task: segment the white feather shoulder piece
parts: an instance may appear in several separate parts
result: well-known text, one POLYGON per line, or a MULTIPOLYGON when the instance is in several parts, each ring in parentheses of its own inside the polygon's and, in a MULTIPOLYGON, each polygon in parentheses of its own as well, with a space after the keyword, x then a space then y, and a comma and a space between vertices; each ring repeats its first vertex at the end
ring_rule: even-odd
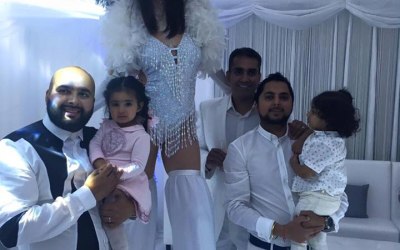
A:
MULTIPOLYGON (((134 0, 118 0, 110 7, 102 18, 102 41, 106 51, 105 63, 108 69, 120 73, 140 70, 138 63, 140 50, 141 46, 145 45, 149 35, 144 25, 139 8, 138 3, 134 0)), ((197 46, 201 48, 202 57, 200 69, 202 75, 216 72, 217 70, 221 69, 221 60, 225 46, 224 37, 224 30, 217 17, 216 13, 211 6, 208 0, 187 0, 185 13, 186 25, 186 31, 192 38, 197 46)))

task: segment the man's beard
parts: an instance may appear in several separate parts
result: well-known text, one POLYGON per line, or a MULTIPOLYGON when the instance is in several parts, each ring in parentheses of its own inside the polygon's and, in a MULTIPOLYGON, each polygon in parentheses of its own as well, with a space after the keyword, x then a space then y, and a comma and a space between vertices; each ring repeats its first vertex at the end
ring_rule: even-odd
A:
POLYGON ((264 123, 274 125, 286 125, 290 117, 290 114, 286 116, 284 116, 278 119, 271 119, 268 115, 261 115, 260 113, 260 120, 264 123))
POLYGON ((58 107, 55 107, 50 100, 48 101, 47 102, 47 112, 50 119, 56 126, 64 130, 72 132, 75 132, 83 128, 91 118, 93 111, 93 107, 90 111, 86 112, 81 108, 80 109, 80 117, 77 119, 71 120, 67 120, 65 117, 65 107, 69 105, 62 105, 58 107))

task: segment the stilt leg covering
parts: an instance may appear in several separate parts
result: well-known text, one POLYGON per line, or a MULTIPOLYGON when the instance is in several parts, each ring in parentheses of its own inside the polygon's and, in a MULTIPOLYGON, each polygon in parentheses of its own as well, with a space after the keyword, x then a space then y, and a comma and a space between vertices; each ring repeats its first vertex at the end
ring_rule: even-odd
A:
POLYGON ((216 246, 214 232, 214 222, 211 199, 208 187, 204 178, 200 176, 200 172, 196 170, 176 170, 170 172, 165 188, 165 197, 169 216, 171 224, 172 236, 172 246, 174 250, 215 250, 216 246))

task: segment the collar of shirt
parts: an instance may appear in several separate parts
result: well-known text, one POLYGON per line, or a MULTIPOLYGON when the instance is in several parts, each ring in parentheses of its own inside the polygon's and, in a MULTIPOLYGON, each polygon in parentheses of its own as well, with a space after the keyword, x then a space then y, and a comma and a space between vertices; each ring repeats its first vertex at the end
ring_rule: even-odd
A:
POLYGON ((260 125, 259 125, 257 129, 260 134, 265 138, 270 141, 276 146, 278 145, 289 138, 288 134, 288 130, 286 130, 286 132, 283 136, 278 138, 277 136, 267 131, 260 125))
POLYGON ((335 137, 339 137, 339 133, 336 131, 322 131, 314 130, 314 133, 316 137, 324 136, 335 137))
POLYGON ((103 126, 104 126, 108 128, 120 130, 127 132, 133 132, 141 130, 144 130, 144 128, 142 125, 138 124, 133 125, 125 127, 120 127, 115 121, 108 119, 103 119, 103 126))
POLYGON ((241 117, 246 117, 250 116, 250 115, 254 110, 255 112, 255 104, 254 102, 252 107, 246 114, 242 115, 238 112, 236 110, 233 104, 232 97, 233 96, 230 96, 229 101, 227 107, 227 111, 226 109, 227 113, 229 113, 234 114, 241 117))
POLYGON ((72 132, 64 130, 56 126, 50 119, 48 115, 47 113, 43 119, 43 123, 46 128, 52 133, 56 136, 63 141, 70 137, 78 137, 82 140, 83 140, 83 136, 82 129, 76 132, 72 132))

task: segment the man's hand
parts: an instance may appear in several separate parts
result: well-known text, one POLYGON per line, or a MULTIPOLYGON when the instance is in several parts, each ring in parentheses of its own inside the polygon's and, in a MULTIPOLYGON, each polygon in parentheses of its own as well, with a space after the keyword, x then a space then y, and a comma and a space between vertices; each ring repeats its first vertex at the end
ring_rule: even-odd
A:
POLYGON ((131 217, 136 215, 136 207, 134 203, 135 201, 126 196, 125 193, 118 189, 114 189, 116 190, 107 198, 108 201, 102 204, 100 208, 100 212, 103 223, 109 227, 114 228, 122 223, 127 219, 131 217))
POLYGON ((321 231, 325 228, 325 221, 324 217, 318 215, 311 211, 301 211, 300 214, 300 216, 304 216, 308 218, 308 220, 302 223, 302 226, 305 228, 322 228, 321 231))
POLYGON ((90 189, 94 196, 97 202, 103 199, 113 191, 119 182, 122 172, 113 167, 111 164, 107 164, 106 166, 95 170, 89 175, 84 184, 86 186, 90 189))
POLYGON ((226 152, 224 150, 217 148, 212 148, 210 152, 209 152, 207 156, 205 165, 207 169, 207 170, 211 171, 215 169, 217 167, 223 167, 223 161, 224 161, 226 156, 226 152))
POLYGON ((324 227, 325 226, 320 226, 310 227, 306 228, 301 225, 311 219, 305 216, 300 215, 295 217, 292 221, 285 225, 280 225, 278 224, 274 227, 276 228, 274 234, 279 236, 285 239, 287 239, 300 243, 302 243, 313 237, 313 236, 321 231, 324 227))

